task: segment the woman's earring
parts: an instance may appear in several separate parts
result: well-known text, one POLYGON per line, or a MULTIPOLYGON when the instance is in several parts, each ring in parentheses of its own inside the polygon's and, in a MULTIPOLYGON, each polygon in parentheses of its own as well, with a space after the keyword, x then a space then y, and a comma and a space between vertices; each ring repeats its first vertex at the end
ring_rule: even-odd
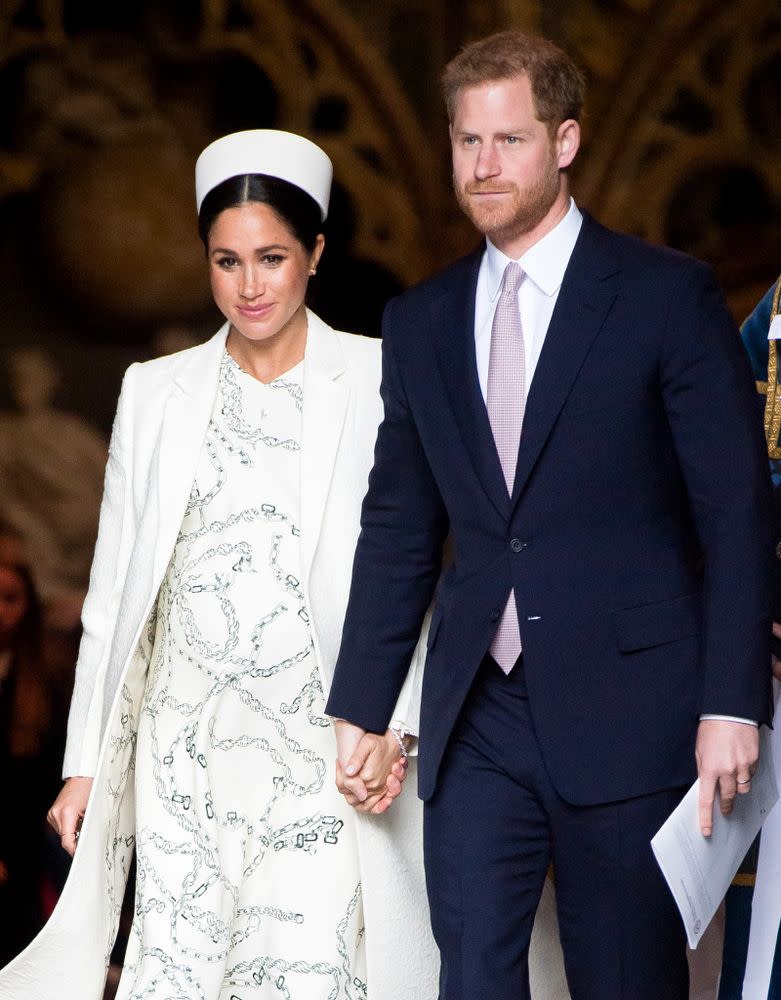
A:
POLYGON ((309 271, 309 276, 314 276, 317 272, 317 271, 316 267, 311 267, 309 271))

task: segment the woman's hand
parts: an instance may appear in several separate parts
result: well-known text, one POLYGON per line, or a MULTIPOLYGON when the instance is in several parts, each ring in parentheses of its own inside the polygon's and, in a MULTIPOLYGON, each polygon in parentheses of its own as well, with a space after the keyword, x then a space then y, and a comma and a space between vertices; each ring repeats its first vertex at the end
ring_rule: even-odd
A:
POLYGON ((68 778, 47 815, 48 822, 60 836, 62 846, 72 857, 75 853, 80 827, 86 808, 94 778, 77 776, 68 778))
POLYGON ((350 805, 356 806, 366 800, 368 793, 362 780, 355 774, 347 778, 346 768, 358 745, 365 734, 365 730, 353 724, 341 719, 334 720, 337 748, 336 782, 338 789, 350 805))

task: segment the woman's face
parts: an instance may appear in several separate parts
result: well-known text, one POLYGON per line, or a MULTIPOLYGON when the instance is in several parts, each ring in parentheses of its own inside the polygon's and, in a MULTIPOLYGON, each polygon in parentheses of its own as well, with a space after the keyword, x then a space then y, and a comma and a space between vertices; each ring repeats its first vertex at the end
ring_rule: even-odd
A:
POLYGON ((313 252, 309 254, 276 212, 266 204, 253 202, 224 210, 215 219, 209 235, 208 257, 211 286, 215 303, 239 334, 251 341, 265 341, 299 331, 298 327, 305 319, 304 297, 311 272, 317 265, 325 242, 320 234, 313 252))
POLYGON ((0 649, 8 644, 13 638, 22 621, 27 610, 27 600, 24 580, 10 567, 0 566, 0 649))

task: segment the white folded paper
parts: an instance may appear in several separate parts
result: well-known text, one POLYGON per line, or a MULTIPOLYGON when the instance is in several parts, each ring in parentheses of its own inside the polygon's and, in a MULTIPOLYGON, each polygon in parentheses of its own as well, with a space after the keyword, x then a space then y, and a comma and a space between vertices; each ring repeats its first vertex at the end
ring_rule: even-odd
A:
POLYGON ((764 820, 779 797, 766 726, 760 730, 760 756, 757 770, 752 779, 750 793, 736 796, 733 812, 725 818, 721 813, 717 801, 714 805, 713 830, 710 838, 704 838, 699 829, 698 806, 699 780, 694 784, 650 843, 682 916, 690 948, 695 948, 716 911, 764 820))

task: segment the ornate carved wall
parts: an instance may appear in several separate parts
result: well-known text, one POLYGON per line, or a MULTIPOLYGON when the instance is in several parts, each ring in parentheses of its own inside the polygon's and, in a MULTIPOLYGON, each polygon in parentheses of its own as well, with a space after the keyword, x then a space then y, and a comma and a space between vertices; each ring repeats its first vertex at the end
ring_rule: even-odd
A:
POLYGON ((289 5, 268 0, 208 0, 204 3, 128 4, 115 13, 78 13, 80 5, 41 0, 38 4, 15 2, 0 11, 0 69, 8 98, 4 111, 11 139, 0 157, 0 195, 33 192, 44 216, 45 250, 66 273, 65 290, 82 304, 132 323, 168 321, 195 314, 208 299, 193 228, 192 167, 195 155, 212 137, 234 128, 276 126, 307 132, 331 153, 342 190, 337 193, 335 217, 346 211, 350 256, 373 264, 401 285, 417 279, 427 268, 437 240, 433 219, 440 193, 432 166, 433 156, 395 78, 355 25, 335 4, 310 0, 289 5), (102 252, 91 259, 81 252, 86 234, 100 231, 102 252), (166 267, 150 267, 149 244, 155 244, 166 267))
POLYGON ((552 5, 544 26, 580 55, 592 78, 587 144, 578 176, 578 196, 608 225, 687 250, 714 264, 738 317, 746 314, 781 269, 781 140, 776 123, 781 102, 781 9, 775 0, 741 0, 740 4, 713 0, 689 0, 685 3, 656 0, 591 1, 576 5, 558 5, 562 12, 555 16, 552 5))
POLYGON ((227 128, 274 124, 311 133, 333 156, 342 190, 336 208, 347 214, 335 239, 349 256, 377 267, 388 283, 407 284, 456 253, 465 237, 447 191, 446 138, 437 84, 442 64, 465 39, 512 24, 545 31, 573 52, 591 77, 586 142, 577 177, 578 198, 609 224, 690 249, 714 261, 734 294, 771 278, 779 252, 780 146, 774 119, 781 87, 781 29, 775 0, 586 0, 577 4, 540 0, 391 0, 381 6, 364 0, 297 0, 211 0, 156 4, 148 1, 86 14, 91 6, 61 0, 12 0, 0 10, 1 121, 7 138, 0 149, 0 197, 27 191, 39 194, 46 254, 55 261, 69 296, 133 325, 192 316, 209 301, 191 223, 191 159, 206 140, 227 128), (146 251, 151 238, 165 251, 166 267, 151 268, 146 251), (83 255, 84 234, 100 231, 103 253, 83 255))
MULTIPOLYGON (((715 264, 737 317, 745 314, 781 268, 781 144, 775 122, 781 102, 781 10, 776 0, 617 0, 582 0, 576 4, 555 0, 495 0, 486 3, 388 0, 380 17, 366 1, 345 0, 357 20, 394 68, 421 121, 435 130, 428 142, 439 144, 440 176, 446 185, 446 136, 437 81, 444 61, 466 40, 513 25, 547 34, 574 54, 590 79, 584 145, 574 177, 578 200, 609 225, 687 250, 715 264), (406 47, 393 42, 405 29, 410 40, 406 47)), ((441 203, 440 232, 449 234, 441 246, 444 257, 465 248, 474 238, 449 201, 441 203)))

